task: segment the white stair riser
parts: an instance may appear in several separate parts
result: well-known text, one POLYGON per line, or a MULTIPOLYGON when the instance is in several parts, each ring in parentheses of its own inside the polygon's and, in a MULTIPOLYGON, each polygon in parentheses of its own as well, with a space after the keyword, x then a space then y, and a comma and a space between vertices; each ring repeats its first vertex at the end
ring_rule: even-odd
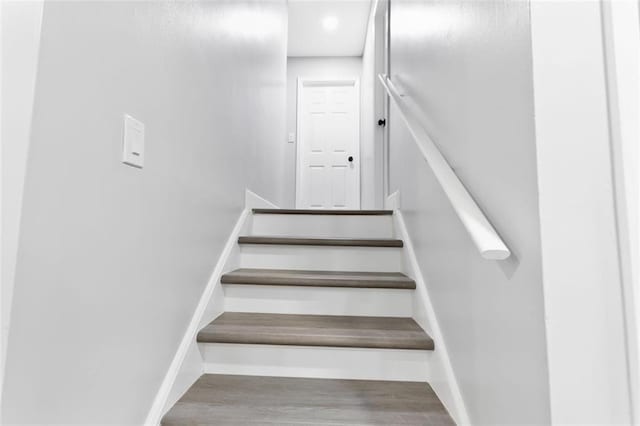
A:
POLYGON ((343 348, 273 345, 226 344, 212 343, 199 343, 204 362, 204 374, 223 374, 292 377, 409 381, 430 381, 429 365, 432 355, 431 351, 358 348, 343 348))
POLYGON ((389 289, 314 287, 247 285, 230 285, 223 285, 225 305, 225 312, 251 312, 293 314, 339 315, 368 316, 384 316, 411 317, 413 312, 412 299, 413 290, 389 289))
POLYGON ((293 215, 255 214, 253 220, 251 234, 258 236, 289 236, 357 238, 393 238, 393 221, 391 215, 371 216, 293 215))
POLYGON ((244 268, 258 268, 312 270, 347 271, 392 272, 402 272, 402 248, 374 247, 347 247, 272 245, 260 245, 246 244, 241 246, 240 265, 244 268))

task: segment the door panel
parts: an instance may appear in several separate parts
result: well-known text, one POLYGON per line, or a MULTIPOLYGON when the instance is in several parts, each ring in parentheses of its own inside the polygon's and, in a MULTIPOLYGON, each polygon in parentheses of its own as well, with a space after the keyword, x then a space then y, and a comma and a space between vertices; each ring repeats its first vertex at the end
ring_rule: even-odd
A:
POLYGON ((326 113, 322 112, 312 112, 309 114, 310 126, 310 132, 308 136, 309 138, 310 147, 309 147, 312 152, 322 152, 326 143, 326 139, 324 136, 323 129, 327 128, 326 123, 326 113))
POLYGON ((326 197, 325 193, 324 182, 324 166, 311 166, 309 169, 309 183, 310 203, 308 207, 317 208, 322 208, 326 197))
POLYGON ((300 80, 298 87, 298 163, 296 208, 358 209, 360 205, 359 117, 359 97, 357 81, 325 82, 314 81, 310 82, 300 80), (350 163, 348 157, 354 158, 350 163))
POLYGON ((345 208, 347 203, 346 201, 347 171, 347 166, 333 166, 331 169, 331 192, 332 190, 331 196, 332 208, 345 208))

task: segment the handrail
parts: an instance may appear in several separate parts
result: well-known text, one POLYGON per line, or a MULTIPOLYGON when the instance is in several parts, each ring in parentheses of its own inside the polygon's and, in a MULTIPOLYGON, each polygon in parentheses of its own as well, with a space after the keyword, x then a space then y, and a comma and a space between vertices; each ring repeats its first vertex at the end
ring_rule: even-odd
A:
POLYGON ((403 100, 392 81, 385 74, 378 74, 379 80, 399 110, 408 128, 424 158, 429 165, 461 221, 474 242, 482 257, 491 260, 503 260, 510 256, 510 251, 459 179, 425 129, 420 125, 416 115, 403 100))

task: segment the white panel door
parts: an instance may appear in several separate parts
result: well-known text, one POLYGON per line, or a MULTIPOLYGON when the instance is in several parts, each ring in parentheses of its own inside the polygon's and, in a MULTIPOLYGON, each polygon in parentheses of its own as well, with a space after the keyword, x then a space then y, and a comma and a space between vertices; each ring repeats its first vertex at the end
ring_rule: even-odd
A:
POLYGON ((359 109, 359 92, 357 79, 340 81, 315 81, 300 79, 298 85, 298 147, 296 208, 328 209, 360 209, 359 109))

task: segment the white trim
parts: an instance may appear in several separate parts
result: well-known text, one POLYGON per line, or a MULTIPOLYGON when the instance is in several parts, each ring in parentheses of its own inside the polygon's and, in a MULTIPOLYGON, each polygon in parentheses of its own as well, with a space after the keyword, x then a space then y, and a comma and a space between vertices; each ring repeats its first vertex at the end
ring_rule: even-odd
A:
POLYGON ((296 208, 304 208, 300 205, 301 195, 301 189, 300 185, 301 179, 301 138, 302 128, 301 124, 302 110, 302 102, 303 86, 310 86, 353 85, 355 92, 356 102, 354 115, 357 122, 356 124, 358 145, 357 162, 358 169, 357 180, 358 193, 356 198, 358 203, 356 209, 360 209, 362 196, 361 183, 361 175, 362 171, 361 162, 362 145, 360 127, 361 123, 360 110, 361 108, 360 81, 358 77, 341 78, 326 78, 298 77, 297 82, 296 105, 296 149, 295 204, 296 208))
POLYGON ((397 272, 402 266, 402 249, 397 247, 357 247, 323 246, 268 245, 255 244, 245 244, 240 249, 240 268, 294 269, 300 269, 330 271, 357 271, 380 272, 397 272))
MULTIPOLYGON (((419 266, 414 248, 401 211, 397 209, 393 213, 394 221, 394 226, 397 237, 403 240, 404 244, 403 250, 406 274, 413 278, 416 283, 416 289, 414 297, 414 318, 430 335, 434 339, 435 347, 432 359, 430 384, 435 392, 454 420, 457 425, 471 425, 465 403, 453 370, 448 351, 431 301, 426 283, 419 266)), ((399 200, 399 192, 397 191, 387 198, 387 205, 391 205, 399 200)))
POLYGON ((298 236, 302 235, 309 238, 389 238, 393 237, 392 219, 391 215, 351 215, 338 217, 325 215, 293 215, 265 214, 253 215, 252 226, 250 230, 251 235, 290 236, 298 236))
MULTIPOLYGON (((200 328, 200 322, 210 304, 215 288, 219 286, 220 277, 234 250, 237 246, 237 240, 244 227, 248 217, 250 217, 251 208, 245 208, 241 213, 226 243, 200 299, 190 322, 162 383, 157 393, 151 408, 145 421, 145 425, 158 425, 164 413, 164 407, 188 353, 191 345, 195 342, 196 336, 200 328)), ((251 195, 254 195, 261 200, 264 200, 247 189, 246 197, 254 200, 251 195)))
POLYGON ((385 205, 384 205, 386 209, 395 210, 399 210, 401 207, 400 193, 399 191, 395 191, 395 192, 387 196, 386 200, 385 201, 385 205))
POLYGON ((378 317, 410 317, 413 312, 413 292, 405 289, 324 287, 246 285, 224 284, 224 312, 243 312, 285 314, 320 315, 369 316, 378 317))
POLYGON ((370 348, 355 348, 250 344, 199 343, 200 350, 203 355, 206 374, 219 374, 337 379, 405 381, 430 382, 430 363, 433 355, 432 351, 370 348))

